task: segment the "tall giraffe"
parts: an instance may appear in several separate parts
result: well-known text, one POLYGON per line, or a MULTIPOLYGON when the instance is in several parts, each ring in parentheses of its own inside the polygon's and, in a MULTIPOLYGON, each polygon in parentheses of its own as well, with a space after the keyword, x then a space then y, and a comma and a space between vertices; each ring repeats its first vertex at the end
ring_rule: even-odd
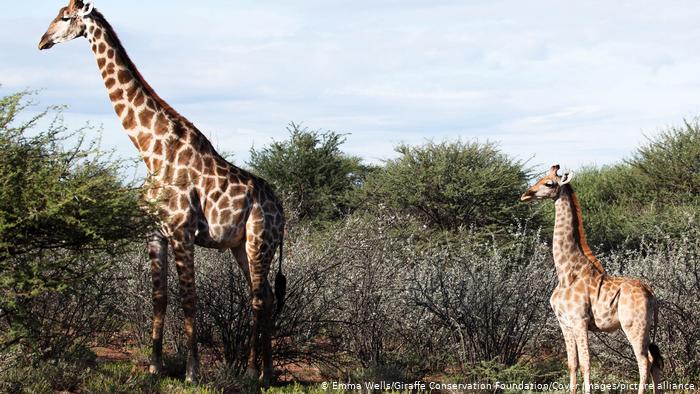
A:
POLYGON ((553 165, 547 175, 538 181, 522 195, 521 201, 529 201, 549 198, 555 201, 555 222, 553 240, 553 254, 558 280, 558 284, 550 299, 550 304, 556 315, 565 340, 570 378, 570 391, 576 393, 577 370, 580 366, 584 381, 584 393, 590 393, 590 359, 588 341, 588 331, 612 332, 622 328, 634 351, 640 375, 639 392, 644 394, 649 372, 652 376, 655 394, 660 383, 663 360, 657 345, 651 342, 651 329, 656 323, 656 300, 650 287, 637 279, 609 276, 598 259, 593 254, 586 241, 581 210, 576 194, 570 184, 573 174, 567 171, 561 178, 557 173, 560 165, 553 165))
POLYGON ((49 49, 55 44, 86 36, 90 44, 113 106, 127 134, 144 159, 149 175, 144 194, 146 200, 156 205, 161 228, 149 238, 148 249, 151 261, 153 292, 152 361, 149 369, 153 373, 160 373, 163 367, 162 360, 163 328, 167 305, 167 259, 168 241, 172 247, 179 279, 188 349, 186 380, 195 380, 198 372, 199 358, 197 348, 195 271, 193 255, 195 245, 218 249, 230 249, 249 283, 253 316, 250 350, 247 366, 248 375, 258 376, 257 359, 261 347, 263 369, 260 379, 267 386, 272 376, 271 335, 274 324, 273 293, 267 277, 275 252, 279 247, 279 267, 275 283, 278 310, 282 307, 286 281, 281 271, 284 222, 282 207, 268 184, 263 180, 229 163, 216 152, 206 137, 191 123, 160 98, 144 79, 125 51, 112 27, 90 1, 70 0, 69 4, 61 9, 40 41, 39 49, 49 49))

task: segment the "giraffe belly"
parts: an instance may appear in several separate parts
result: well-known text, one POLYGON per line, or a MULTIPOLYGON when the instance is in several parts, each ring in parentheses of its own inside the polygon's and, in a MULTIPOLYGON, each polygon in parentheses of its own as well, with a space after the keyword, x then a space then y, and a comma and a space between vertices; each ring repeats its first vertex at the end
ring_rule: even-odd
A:
POLYGON ((589 330, 594 331, 611 332, 619 330, 621 327, 619 320, 616 318, 612 320, 594 317, 594 319, 589 320, 589 330))
POLYGON ((614 308, 604 305, 593 305, 591 309, 592 317, 589 322, 589 329, 593 331, 597 331, 610 332, 618 330, 621 327, 616 307, 614 308))
POLYGON ((218 249, 226 249, 233 248, 241 244, 245 237, 245 229, 243 225, 231 225, 227 226, 215 225, 210 226, 209 224, 203 221, 199 221, 195 235, 195 244, 204 247, 218 249))

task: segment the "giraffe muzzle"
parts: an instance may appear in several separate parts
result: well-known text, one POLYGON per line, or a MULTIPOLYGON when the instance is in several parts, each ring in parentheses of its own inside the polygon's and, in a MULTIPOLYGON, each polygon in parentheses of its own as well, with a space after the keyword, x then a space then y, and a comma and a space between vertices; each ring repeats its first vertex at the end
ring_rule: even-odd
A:
POLYGON ((534 199, 535 195, 535 194, 530 191, 526 191, 521 197, 520 200, 523 202, 528 202, 534 199))
POLYGON ((46 34, 42 37, 42 38, 39 44, 39 50, 42 50, 49 49, 54 46, 54 44, 51 38, 51 37, 46 34))

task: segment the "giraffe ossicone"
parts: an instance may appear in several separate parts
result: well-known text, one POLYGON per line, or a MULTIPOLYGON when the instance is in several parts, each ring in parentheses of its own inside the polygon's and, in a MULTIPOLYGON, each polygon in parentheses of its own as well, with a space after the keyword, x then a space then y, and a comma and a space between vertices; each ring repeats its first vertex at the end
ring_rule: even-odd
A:
POLYGON ((258 353, 262 355, 262 373, 259 378, 268 386, 273 374, 271 339, 274 323, 273 305, 282 306, 286 283, 281 267, 284 223, 283 210, 271 187, 262 179, 229 163, 217 153, 210 142, 193 124, 160 98, 145 80, 128 55, 110 24, 94 6, 92 1, 70 0, 68 5, 60 9, 39 43, 39 49, 48 49, 59 43, 82 37, 87 38, 114 109, 125 131, 143 158, 149 174, 145 197, 157 207, 161 228, 150 237, 148 247, 151 264, 153 288, 153 349, 150 370, 155 373, 162 371, 163 327, 167 305, 168 246, 172 247, 183 301, 184 321, 188 352, 186 380, 196 380, 199 365, 196 318, 197 296, 195 286, 194 245, 223 250, 229 248, 242 270, 250 287, 253 313, 248 371, 257 377, 258 353), (268 278, 272 261, 279 248, 279 265, 273 293, 268 278))
POLYGON ((92 0, 86 0, 88 1, 84 1, 84 8, 86 9, 81 9, 77 11, 79 17, 84 17, 90 14, 94 9, 94 4, 92 0))
POLYGON ((569 170, 562 176, 557 175, 561 166, 554 164, 544 177, 539 180, 522 195, 521 201, 552 199, 555 205, 555 220, 552 250, 558 282, 550 298, 550 304, 557 318, 565 341, 571 393, 576 393, 577 373, 580 367, 584 382, 584 393, 590 393, 590 359, 588 341, 588 331, 612 332, 622 329, 633 348, 640 375, 639 394, 646 391, 648 377, 651 372, 654 392, 660 392, 662 359, 658 346, 652 342, 652 328, 656 327, 657 311, 657 301, 650 287, 637 279, 611 276, 607 274, 602 264, 594 255, 587 243, 584 228, 580 203, 570 183, 574 174, 569 170))

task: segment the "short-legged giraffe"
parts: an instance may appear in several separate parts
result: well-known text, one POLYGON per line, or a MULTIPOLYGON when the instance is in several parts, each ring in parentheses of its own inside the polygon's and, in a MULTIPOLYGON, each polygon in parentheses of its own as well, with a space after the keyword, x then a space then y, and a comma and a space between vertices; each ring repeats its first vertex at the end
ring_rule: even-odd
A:
POLYGON ((276 282, 277 308, 281 308, 286 280, 281 273, 281 265, 284 223, 282 207, 265 181, 229 163, 217 153, 204 135, 191 123, 160 98, 144 79, 127 54, 111 26, 89 1, 71 0, 67 7, 62 7, 41 40, 38 48, 45 49, 77 37, 86 37, 90 44, 113 106, 126 132, 144 159, 150 179, 146 184, 145 198, 156 205, 162 227, 149 239, 149 250, 152 270, 154 315, 152 336, 153 351, 150 369, 154 374, 162 371, 162 352, 163 328, 167 304, 167 250, 169 242, 173 250, 183 302, 188 351, 186 380, 196 380, 199 361, 197 348, 195 275, 193 255, 195 245, 219 249, 231 249, 250 285, 253 313, 251 345, 248 361, 248 373, 257 377, 258 353, 262 349, 263 372, 260 378, 267 386, 272 376, 271 336, 273 327, 273 293, 268 280, 271 263, 278 248, 280 252, 280 266, 276 282))
POLYGON ((554 164, 547 175, 524 193, 520 200, 527 201, 549 198, 554 200, 556 216, 553 239, 553 255, 559 281, 549 301, 556 315, 565 340, 572 393, 576 392, 576 377, 579 366, 583 376, 585 393, 590 393, 590 361, 588 341, 588 330, 610 332, 622 328, 633 348, 638 365, 640 377, 639 393, 644 393, 650 371, 656 392, 661 378, 660 374, 663 362, 659 349, 651 340, 652 324, 656 324, 656 300, 650 287, 637 279, 609 276, 587 245, 580 206, 575 193, 570 184, 573 174, 567 171, 561 178, 557 173, 560 167, 554 164))

